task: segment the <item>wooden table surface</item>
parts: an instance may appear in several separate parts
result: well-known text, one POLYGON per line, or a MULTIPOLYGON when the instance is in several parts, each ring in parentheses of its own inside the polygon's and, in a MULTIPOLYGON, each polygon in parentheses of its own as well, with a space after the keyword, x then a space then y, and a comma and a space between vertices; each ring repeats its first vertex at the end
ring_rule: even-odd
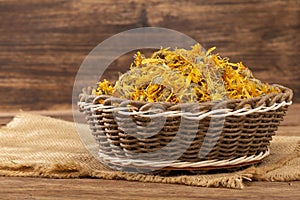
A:
POLYGON ((33 178, 14 178, 0 177, 0 199, 7 199, 11 200, 16 199, 37 200, 44 199, 54 200, 79 199, 155 199, 159 200, 172 199, 212 199, 245 199, 259 199, 290 199, 297 200, 300 196, 300 182, 274 182, 270 183, 262 182, 257 182, 247 183, 245 188, 241 190, 220 188, 209 188, 170 184, 148 183, 132 182, 117 180, 85 179, 55 179, 33 178))
MULTIPOLYGON (((83 179, 52 179, 40 178, 18 177, 0 177, 0 199, 25 199, 29 200, 50 199, 197 199, 201 198, 216 199, 300 199, 300 181, 286 182, 246 182, 246 187, 241 190, 218 188, 208 188, 169 184, 147 183, 123 181, 119 180, 83 179)), ((300 125, 299 127, 300 116, 299 112, 300 104, 293 104, 290 108, 284 122, 280 125, 277 135, 288 136, 300 136, 300 125)), ((68 120, 72 120, 72 114, 71 110, 59 111, 33 111, 31 112, 68 120)), ((0 124, 6 124, 16 113, 12 113, 2 113, 0 116, 0 124)))

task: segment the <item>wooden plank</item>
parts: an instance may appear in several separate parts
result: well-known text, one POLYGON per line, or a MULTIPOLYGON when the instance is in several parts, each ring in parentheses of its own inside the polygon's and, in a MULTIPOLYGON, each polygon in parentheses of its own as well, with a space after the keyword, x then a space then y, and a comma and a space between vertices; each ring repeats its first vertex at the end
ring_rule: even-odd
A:
POLYGON ((290 106, 289 107, 285 117, 284 116, 284 121, 281 122, 281 125, 286 126, 299 126, 300 124, 300 111, 299 113, 300 108, 300 104, 299 103, 295 103, 290 106))
POLYGON ((298 199, 299 197, 300 182, 299 181, 287 183, 288 182, 259 182, 247 183, 247 186, 241 190, 236 190, 220 188, 211 188, 195 187, 180 185, 149 183, 132 182, 117 180, 85 179, 55 179, 33 178, 0 177, 0 194, 2 199, 28 199, 32 200, 39 199, 68 199, 72 200, 79 199, 156 199, 197 199, 201 198, 210 199, 264 199, 298 199))
MULTIPOLYGON (((2 98, 0 98, 0 110, 4 111, 31 110, 45 110, 55 106, 71 104, 72 87, 77 70, 85 57, 98 43, 115 34, 133 28, 147 26, 159 26, 174 29, 182 32, 194 38, 206 47, 217 46, 217 50, 221 55, 231 57, 233 61, 242 61, 253 70, 255 75, 264 82, 279 83, 292 88, 295 92, 294 102, 300 102, 299 56, 300 44, 299 23, 300 1, 292 0, 259 0, 229 0, 173 1, 169 0, 163 1, 155 0, 143 1, 133 0, 129 2, 118 0, 100 0, 78 1, 46 0, 42 1, 36 0, 29 1, 3 0, 0 7, 0 17, 1 21, 0 32, 0 91, 2 98)), ((109 71, 116 77, 118 71, 129 67, 121 60, 109 71)))

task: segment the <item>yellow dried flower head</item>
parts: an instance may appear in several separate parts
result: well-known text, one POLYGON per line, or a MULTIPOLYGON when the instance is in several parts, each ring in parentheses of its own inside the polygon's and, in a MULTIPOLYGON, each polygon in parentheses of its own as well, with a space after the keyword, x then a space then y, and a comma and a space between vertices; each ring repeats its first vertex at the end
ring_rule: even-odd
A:
POLYGON ((104 81, 98 83, 98 87, 93 93, 96 95, 112 95, 114 93, 115 89, 114 85, 105 79, 104 80, 104 81))

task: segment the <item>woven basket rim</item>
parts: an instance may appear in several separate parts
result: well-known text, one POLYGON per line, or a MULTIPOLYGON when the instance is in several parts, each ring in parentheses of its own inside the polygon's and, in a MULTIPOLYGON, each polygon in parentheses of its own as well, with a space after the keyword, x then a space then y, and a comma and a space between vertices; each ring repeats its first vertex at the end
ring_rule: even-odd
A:
POLYGON ((252 109, 253 109, 262 105, 268 100, 270 100, 270 106, 276 102, 291 102, 293 97, 293 92, 290 88, 277 84, 271 84, 271 86, 279 88, 282 91, 279 93, 271 93, 264 96, 254 97, 246 99, 226 99, 218 100, 203 102, 188 102, 182 103, 160 102, 151 102, 131 100, 110 95, 96 95, 92 94, 93 87, 83 88, 82 92, 79 96, 79 102, 91 102, 94 104, 101 104, 96 101, 104 99, 103 105, 112 105, 108 102, 114 101, 113 102, 121 103, 125 102, 129 104, 140 105, 140 106, 147 105, 152 105, 157 104, 165 106, 169 109, 175 109, 178 107, 183 108, 193 106, 197 106, 209 108, 214 107, 215 110, 219 107, 224 107, 224 105, 233 104, 238 105, 234 107, 237 109, 242 108, 246 104, 251 105, 252 109), (253 103, 258 102, 255 104, 253 103))

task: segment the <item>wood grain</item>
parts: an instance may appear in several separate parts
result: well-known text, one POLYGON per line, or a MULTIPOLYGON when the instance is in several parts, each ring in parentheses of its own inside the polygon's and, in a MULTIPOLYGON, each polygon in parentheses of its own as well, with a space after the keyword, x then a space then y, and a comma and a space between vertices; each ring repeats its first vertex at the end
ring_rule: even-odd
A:
MULTIPOLYGON (((233 61, 241 61, 253 70, 255 76, 265 82, 284 84, 293 89, 295 93, 294 102, 300 102, 300 79, 299 75, 300 51, 300 1, 296 0, 247 0, 243 1, 235 0, 208 0, 170 1, 151 0, 145 1, 133 0, 129 1, 113 0, 92 0, 86 1, 46 0, 42 1, 36 0, 27 1, 3 0, 0 3, 0 18, 1 22, 0 31, 0 111, 35 110, 47 110, 70 107, 73 83, 76 73, 85 57, 95 46, 110 36, 129 29, 146 26, 159 26, 177 30, 194 38, 207 48, 217 46, 217 50, 221 55, 231 57, 233 61)), ((129 68, 123 59, 116 61, 108 74, 111 78, 116 78, 117 72, 129 68)))
POLYGON ((299 197, 300 182, 299 181, 287 183, 285 182, 259 182, 247 183, 247 187, 241 190, 237 190, 218 188, 207 188, 168 184, 148 183, 132 182, 117 180, 85 179, 55 179, 33 178, 0 177, 0 193, 1 199, 7 199, 11 200, 18 199, 36 200, 45 199, 64 199, 62 200, 68 199, 72 200, 79 199, 153 199, 161 200, 170 199, 197 199, 201 198, 210 199, 264 199, 298 199, 299 197))

